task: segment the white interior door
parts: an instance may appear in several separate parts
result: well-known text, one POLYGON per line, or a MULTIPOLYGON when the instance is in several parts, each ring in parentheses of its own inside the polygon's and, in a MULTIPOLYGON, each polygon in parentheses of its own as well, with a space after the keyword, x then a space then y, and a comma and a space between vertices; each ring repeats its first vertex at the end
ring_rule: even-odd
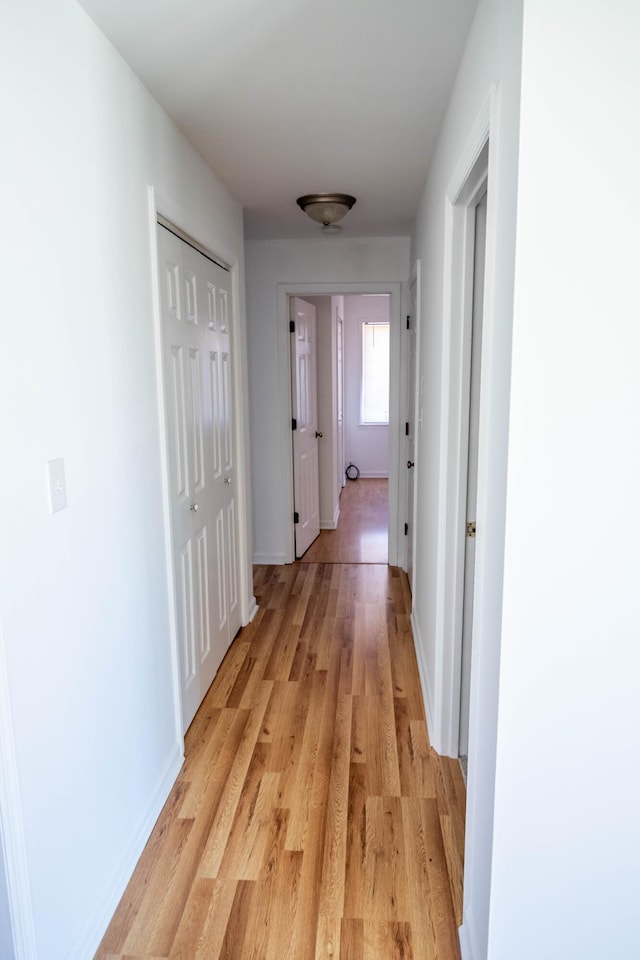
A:
POLYGON ((160 297, 163 326, 166 416, 167 420, 175 583, 183 720, 183 729, 187 728, 211 683, 229 645, 241 625, 238 591, 238 559, 230 321, 230 273, 158 224, 160 297))
POLYGON ((336 323, 336 357, 337 369, 336 373, 337 383, 337 452, 338 492, 346 484, 345 470, 344 441, 344 375, 343 358, 344 340, 343 319, 337 312, 336 323))
POLYGON ((290 310, 292 346, 292 417, 295 530, 295 556, 300 559, 320 533, 317 410, 317 374, 316 311, 315 306, 295 296, 291 301, 290 310))
POLYGON ((417 404, 416 399, 417 328, 417 278, 412 281, 410 289, 410 305, 409 328, 407 332, 408 347, 407 352, 408 363, 407 408, 407 418, 405 426, 406 474, 406 500, 407 508, 406 541, 406 553, 407 573, 412 592, 413 591, 414 555, 414 498, 416 415, 417 404))
POLYGON ((474 263, 469 418, 466 514, 467 534, 465 540, 465 554, 463 600, 461 688, 459 739, 459 756, 464 757, 468 756, 470 690, 475 562, 475 526, 476 514, 481 354, 485 263, 487 197, 486 192, 479 201, 475 211, 474 263))

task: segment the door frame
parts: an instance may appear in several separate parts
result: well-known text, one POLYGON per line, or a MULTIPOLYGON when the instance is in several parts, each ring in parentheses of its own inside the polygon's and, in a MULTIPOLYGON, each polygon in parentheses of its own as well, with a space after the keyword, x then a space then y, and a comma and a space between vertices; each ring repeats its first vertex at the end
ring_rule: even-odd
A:
POLYGON ((345 454, 344 405, 344 316, 339 316, 336 306, 336 384, 340 401, 337 405, 337 409, 342 417, 339 440, 337 444, 339 473, 337 477, 340 493, 346 484, 345 469, 345 454), (338 348, 339 346, 340 364, 337 363, 338 348))
POLYGON ((461 457, 460 495, 464 500, 464 520, 460 534, 461 556, 459 611, 460 654, 461 658, 458 739, 458 756, 468 757, 470 693, 470 672, 472 648, 473 602, 475 571, 475 545, 466 533, 466 524, 470 521, 476 522, 477 500, 477 461, 479 453, 479 436, 476 435, 474 451, 471 426, 475 416, 479 418, 479 409, 474 407, 474 401, 479 404, 482 385, 480 356, 482 344, 482 304, 479 309, 476 301, 478 281, 478 212, 484 199, 484 226, 482 238, 481 287, 483 299, 485 267, 486 214, 488 169, 488 142, 475 166, 465 191, 469 218, 466 239, 470 248, 467 266, 470 286, 470 302, 464 318, 464 339, 466 356, 463 371, 463 403, 461 411, 461 439, 463 446, 461 457), (476 493, 473 504, 473 512, 469 514, 470 464, 473 449, 476 463, 475 487, 476 493), (459 749, 465 713, 467 742, 464 753, 459 749), (467 614, 469 610, 471 633, 468 629, 467 614), (469 562, 469 554, 473 547, 473 560, 469 562))
MULTIPOLYGON (((470 339, 473 299, 473 272, 475 205, 482 191, 488 188, 485 276, 483 314, 487 321, 488 340, 494 300, 493 264, 496 240, 495 192, 491 187, 497 176, 492 148, 497 112, 497 87, 492 89, 477 119, 447 190, 445 215, 444 312, 442 355, 442 402, 440 424, 439 478, 439 514, 437 537, 436 635, 440 643, 433 686, 433 715, 428 718, 440 752, 451 757, 458 757, 461 686, 463 600, 470 361, 470 339)), ((487 394, 486 343, 483 343, 480 366, 481 392, 480 398, 479 457, 480 462, 487 429, 487 394)), ((483 537, 482 475, 479 461, 477 519, 479 535, 476 544, 476 565, 480 556, 480 542, 483 537)), ((471 674, 471 725, 473 721, 473 693, 477 654, 477 619, 474 614, 471 674)), ((473 739, 470 729, 470 754, 473 739)))
MULTIPOLYGON (((277 283, 279 381, 280 391, 280 422, 285 426, 290 426, 292 417, 289 315, 289 300, 291 296, 311 297, 377 293, 390 295, 389 309, 391 324, 390 355, 389 480, 389 515, 388 564, 404 566, 404 536, 399 540, 400 514, 404 514, 404 496, 400 488, 399 470, 400 444, 400 424, 404 403, 401 370, 401 322, 403 303, 403 283, 397 282, 317 283, 277 283)), ((284 433, 281 451, 284 474, 290 479, 282 488, 282 515, 290 518, 287 539, 287 552, 284 562, 289 563, 295 560, 293 512, 293 461, 290 437, 284 433)))
POLYGON ((163 356, 164 334, 159 291, 160 277, 157 237, 157 216, 170 222, 184 239, 230 271, 232 300, 230 313, 233 366, 234 441, 236 454, 238 499, 238 569, 241 622, 243 626, 251 621, 258 609, 253 592, 251 550, 251 525, 249 503, 247 377, 245 357, 246 341, 241 305, 244 301, 240 280, 239 259, 219 240, 212 243, 203 225, 195 222, 186 210, 150 186, 148 190, 148 220, 150 240, 156 380, 156 399, 159 429, 165 558, 174 701, 173 706, 176 738, 184 753, 184 734, 182 730, 182 707, 177 616, 176 580, 171 513, 169 445, 165 404, 165 374, 163 356))
MULTIPOLYGON (((420 433, 422 425, 424 394, 420 371, 421 295, 421 259, 417 258, 413 264, 407 292, 407 315, 414 326, 415 342, 415 367, 413 379, 414 395, 410 393, 411 380, 410 371, 411 358, 409 330, 403 328, 403 349, 402 372, 403 378, 406 382, 406 419, 413 424, 413 455, 414 459, 413 500, 411 513, 414 528, 411 532, 411 557, 408 548, 405 551, 405 571, 411 571, 410 584, 412 596, 418 580, 416 575, 417 541, 415 530, 417 511, 417 495, 420 464, 420 433), (411 290, 415 285, 415 314, 411 314, 411 290)), ((409 506, 407 502, 405 516, 409 517, 409 506)))

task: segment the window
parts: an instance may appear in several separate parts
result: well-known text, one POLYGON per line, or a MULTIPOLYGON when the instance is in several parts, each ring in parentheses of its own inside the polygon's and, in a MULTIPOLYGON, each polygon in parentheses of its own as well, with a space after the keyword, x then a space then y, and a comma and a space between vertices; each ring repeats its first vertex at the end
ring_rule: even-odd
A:
POLYGON ((361 396, 361 424, 389 424, 389 361, 390 327, 389 322, 363 321, 362 326, 362 373, 361 396))

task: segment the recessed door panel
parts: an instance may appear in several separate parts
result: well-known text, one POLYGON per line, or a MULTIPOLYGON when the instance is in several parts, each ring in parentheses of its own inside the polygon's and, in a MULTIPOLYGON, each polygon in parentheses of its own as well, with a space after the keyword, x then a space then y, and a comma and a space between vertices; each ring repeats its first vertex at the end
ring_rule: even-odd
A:
POLYGON ((196 275, 188 270, 184 270, 184 295, 185 317, 186 322, 193 324, 197 324, 197 284, 196 275))
POLYGON ((221 357, 221 402, 223 457, 223 471, 229 471, 233 465, 232 426, 231 413, 232 407, 231 384, 231 360, 229 352, 224 352, 221 357))
POLYGON ((219 399, 221 394, 220 377, 220 360, 217 350, 209 353, 210 395, 209 394, 210 403, 211 443, 213 479, 219 479, 222 473, 222 428, 223 422, 220 412, 220 403, 219 399))
POLYGON ((216 288, 214 284, 207 280, 207 301, 208 317, 207 322, 209 330, 214 332, 218 330, 217 315, 217 303, 216 288))
POLYGON ((196 539, 197 547, 197 567, 198 607, 197 611, 198 639, 197 647, 199 654, 200 664, 204 663, 211 651, 210 612, 209 607, 209 573, 207 533, 207 528, 203 527, 199 532, 196 539))
POLYGON ((180 645, 182 653, 181 660, 185 689, 192 685, 196 675, 195 638, 195 606, 193 568, 192 543, 190 539, 180 551, 179 579, 180 585, 179 603, 180 607, 180 645))
POLYGON ((182 348, 178 346, 170 346, 169 388, 170 394, 168 409, 169 428, 173 436, 172 478, 175 495, 178 499, 183 500, 188 496, 189 479, 188 474, 188 454, 187 431, 185 400, 183 352, 182 348))
POLYGON ((205 482, 204 475, 203 420, 202 389, 202 382, 200 370, 200 351, 192 347, 189 351, 189 361, 191 404, 191 409, 193 426, 192 449, 192 487, 194 494, 202 490, 205 482))
POLYGON ((215 519, 216 539, 216 577, 217 597, 218 627, 219 631, 223 631, 227 621, 227 603, 226 570, 225 525, 225 513, 224 509, 220 509, 215 519))
POLYGON ((234 623, 234 615, 238 608, 238 580, 237 576, 238 564, 237 551, 236 518, 235 500, 232 500, 227 509, 227 525, 226 534, 228 549, 228 555, 226 567, 228 574, 227 594, 230 622, 234 623))
POLYGON ((180 282, 180 271, 177 263, 167 259, 164 263, 165 297, 165 309, 167 317, 172 320, 181 320, 179 296, 180 282))
POLYGON ((229 299, 227 290, 221 288, 218 292, 219 308, 219 322, 220 332, 224 334, 229 334, 229 299))

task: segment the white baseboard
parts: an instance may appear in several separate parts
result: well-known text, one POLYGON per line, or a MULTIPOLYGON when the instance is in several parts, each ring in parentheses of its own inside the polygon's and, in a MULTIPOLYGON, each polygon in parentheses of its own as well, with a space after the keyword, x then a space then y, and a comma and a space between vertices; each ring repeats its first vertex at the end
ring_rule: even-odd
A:
POLYGON ((255 553, 252 561, 254 565, 284 565, 288 563, 288 561, 285 555, 275 554, 265 554, 255 553))
POLYGON ((435 750, 439 753, 439 733, 435 721, 435 706, 433 696, 433 690, 429 673, 427 669, 423 644, 419 625, 415 615, 415 607, 411 614, 411 623, 418 665, 429 736, 430 741, 435 750))
POLYGON ((388 479, 388 471, 367 471, 361 470, 359 479, 388 479))
POLYGON ((94 955, 128 883, 148 839, 173 786, 183 763, 182 746, 177 744, 148 803, 135 824, 127 841, 122 850, 115 868, 107 879, 67 956, 67 960, 86 960, 94 955))
POLYGON ((258 606, 254 595, 250 599, 248 619, 247 620, 247 624, 252 622, 256 615, 258 611, 258 606))
POLYGON ((338 503, 335 509, 333 519, 326 520, 320 519, 320 529, 331 530, 337 529, 340 513, 340 508, 338 503))

